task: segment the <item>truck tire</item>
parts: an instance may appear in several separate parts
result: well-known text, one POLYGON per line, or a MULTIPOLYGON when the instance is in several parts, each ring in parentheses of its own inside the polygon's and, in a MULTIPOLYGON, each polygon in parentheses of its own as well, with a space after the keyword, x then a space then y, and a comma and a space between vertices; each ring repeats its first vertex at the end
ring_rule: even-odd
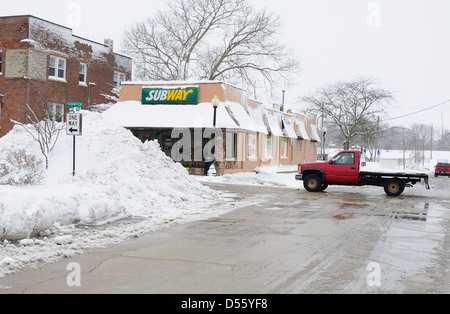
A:
POLYGON ((321 192, 326 190, 328 187, 329 186, 328 183, 324 182, 326 183, 323 183, 320 189, 321 192))
POLYGON ((390 196, 398 196, 404 192, 405 186, 404 182, 398 179, 390 179, 388 180, 387 180, 384 186, 384 190, 387 195, 390 196))
POLYGON ((319 176, 312 174, 306 176, 303 181, 304 181, 304 187, 307 191, 312 192, 320 192, 323 185, 321 178, 319 176))

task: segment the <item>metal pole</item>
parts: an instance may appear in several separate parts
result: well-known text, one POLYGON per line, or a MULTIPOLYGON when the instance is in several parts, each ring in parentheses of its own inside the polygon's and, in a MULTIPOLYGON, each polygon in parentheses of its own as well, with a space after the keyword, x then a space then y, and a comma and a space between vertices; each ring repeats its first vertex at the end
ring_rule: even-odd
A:
POLYGON ((73 136, 73 176, 75 176, 75 148, 76 140, 76 136, 73 136))

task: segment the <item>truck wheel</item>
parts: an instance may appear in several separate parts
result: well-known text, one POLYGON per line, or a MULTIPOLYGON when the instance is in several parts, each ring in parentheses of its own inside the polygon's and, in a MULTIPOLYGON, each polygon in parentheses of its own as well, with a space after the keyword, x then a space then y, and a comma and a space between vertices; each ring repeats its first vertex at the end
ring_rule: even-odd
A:
POLYGON ((317 192, 321 191, 322 183, 322 181, 319 176, 315 175, 308 175, 304 180, 304 186, 307 191, 312 192, 317 192))
POLYGON ((328 183, 323 183, 320 189, 320 191, 325 191, 328 187, 328 183))
POLYGON ((403 193, 403 192, 405 188, 405 184, 401 180, 397 179, 391 179, 386 182, 384 186, 385 193, 389 196, 398 196, 403 193))

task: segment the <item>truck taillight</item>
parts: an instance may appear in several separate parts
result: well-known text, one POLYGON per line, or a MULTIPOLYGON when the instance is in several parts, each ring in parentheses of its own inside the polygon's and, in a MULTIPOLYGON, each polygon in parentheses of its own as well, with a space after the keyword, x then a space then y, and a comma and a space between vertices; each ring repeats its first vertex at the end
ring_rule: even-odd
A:
POLYGON ((301 164, 298 164, 298 172, 301 172, 301 164))

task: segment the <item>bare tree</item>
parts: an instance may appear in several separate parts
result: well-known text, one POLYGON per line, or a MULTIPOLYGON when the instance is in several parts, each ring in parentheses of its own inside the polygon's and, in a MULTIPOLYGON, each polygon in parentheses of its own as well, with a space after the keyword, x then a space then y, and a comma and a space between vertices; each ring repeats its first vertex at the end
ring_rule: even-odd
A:
POLYGON ((60 132, 65 127, 64 123, 58 122, 60 117, 56 116, 51 108, 47 108, 45 111, 45 116, 43 119, 38 117, 38 116, 27 103, 26 108, 28 109, 26 110, 27 120, 31 123, 27 124, 13 120, 14 123, 22 127, 38 142, 42 155, 44 156, 46 169, 48 169, 49 163, 49 154, 54 148, 59 137, 60 132))
POLYGON ((318 89, 313 95, 302 98, 302 101, 307 103, 308 110, 315 112, 328 122, 336 125, 339 129, 344 140, 344 149, 348 149, 353 144, 355 139, 376 132, 379 117, 384 114, 384 107, 394 99, 391 91, 376 87, 377 82, 369 78, 362 77, 346 82, 337 82, 336 84, 318 89))
POLYGON ((299 62, 292 52, 278 42, 277 38, 281 25, 279 17, 265 10, 257 11, 246 0, 173 0, 166 2, 167 7, 165 11, 159 11, 155 16, 135 25, 125 32, 124 46, 128 54, 132 55, 137 65, 136 75, 139 79, 158 80, 185 80, 189 79, 210 80, 226 80, 231 83, 239 84, 255 90, 261 80, 274 87, 281 77, 285 79, 298 70, 299 62))

